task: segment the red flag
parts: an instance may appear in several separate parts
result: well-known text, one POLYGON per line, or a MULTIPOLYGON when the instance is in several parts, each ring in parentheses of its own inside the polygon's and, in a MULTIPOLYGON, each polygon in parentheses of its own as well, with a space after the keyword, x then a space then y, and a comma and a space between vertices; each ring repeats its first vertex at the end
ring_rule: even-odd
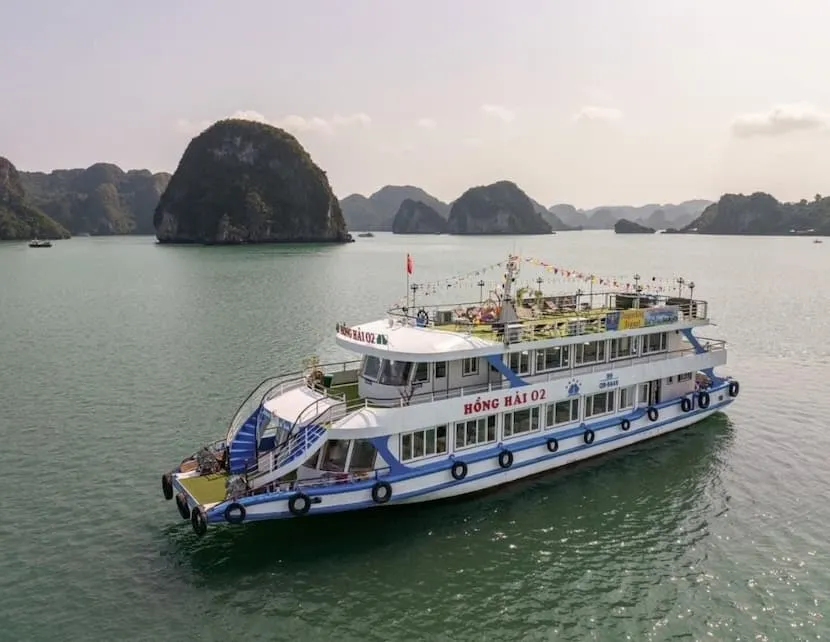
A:
POLYGON ((406 268, 407 274, 412 274, 413 272, 413 260, 410 254, 408 253, 407 252, 406 261, 406 268))

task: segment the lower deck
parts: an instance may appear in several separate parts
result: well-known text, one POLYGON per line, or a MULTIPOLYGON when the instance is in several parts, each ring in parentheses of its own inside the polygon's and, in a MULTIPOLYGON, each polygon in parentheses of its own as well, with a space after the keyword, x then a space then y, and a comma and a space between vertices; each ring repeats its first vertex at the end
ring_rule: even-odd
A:
POLYGON ((222 472, 204 475, 184 476, 178 477, 178 481, 187 493, 191 495, 198 504, 207 505, 221 502, 225 500, 226 496, 226 484, 229 476, 227 472, 222 472))

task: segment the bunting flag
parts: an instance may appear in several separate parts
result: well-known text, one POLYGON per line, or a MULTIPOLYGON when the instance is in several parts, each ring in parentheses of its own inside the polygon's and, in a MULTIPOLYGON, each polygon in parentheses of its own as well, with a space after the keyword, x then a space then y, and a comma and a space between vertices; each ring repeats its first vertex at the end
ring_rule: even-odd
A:
POLYGON ((407 274, 412 275, 414 266, 412 256, 408 253, 407 252, 406 259, 406 268, 407 274))

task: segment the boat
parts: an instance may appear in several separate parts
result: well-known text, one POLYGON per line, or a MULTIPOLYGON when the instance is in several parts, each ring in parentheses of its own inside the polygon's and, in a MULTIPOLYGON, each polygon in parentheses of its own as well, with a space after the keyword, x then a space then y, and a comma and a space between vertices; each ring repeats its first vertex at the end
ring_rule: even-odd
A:
MULTIPOLYGON (((246 398, 231 420, 223 438, 203 447, 161 477, 162 492, 200 537, 212 526, 308 516, 430 501, 478 492, 584 460, 695 424, 730 405, 739 393, 739 381, 714 373, 728 361, 725 341, 697 336, 698 329, 711 325, 708 302, 693 297, 695 284, 678 279, 680 292, 649 292, 650 283, 635 275, 633 285, 600 279, 614 287, 593 293, 593 274, 589 294, 580 289, 552 296, 532 287, 515 288, 522 257, 511 256, 496 265, 500 281, 486 300, 479 271, 472 273, 473 287, 480 286, 479 303, 415 306, 415 294, 390 308, 385 318, 356 325, 335 324, 335 341, 356 359, 327 365, 311 356, 297 372, 266 379, 246 398)), ((413 270, 407 255, 407 275, 413 270)))
POLYGON ((364 232, 358 234, 358 237, 367 238, 373 238, 374 236, 375 235, 371 232, 364 232))
POLYGON ((52 247, 52 243, 48 240, 43 240, 33 239, 28 244, 30 248, 47 248, 52 247))
POLYGON ((813 242, 815 244, 820 244, 824 242, 820 239, 814 239, 813 242))

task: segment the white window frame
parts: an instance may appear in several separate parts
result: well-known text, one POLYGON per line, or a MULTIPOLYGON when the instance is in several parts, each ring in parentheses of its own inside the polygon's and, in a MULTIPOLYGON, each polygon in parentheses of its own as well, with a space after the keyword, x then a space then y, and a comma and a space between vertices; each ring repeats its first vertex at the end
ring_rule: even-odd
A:
POLYGON ((691 381, 693 379, 694 373, 692 372, 689 372, 685 373, 681 373, 677 375, 677 381, 678 383, 687 381, 691 381))
POLYGON ((409 462, 418 461, 447 454, 449 447, 449 426, 442 424, 413 431, 401 433, 399 437, 399 460, 402 462, 409 462), (423 448, 424 454, 417 456, 412 455, 414 451, 415 435, 420 433, 422 437, 423 448), (444 443, 443 450, 438 451, 439 433, 439 428, 444 428, 444 443), (410 457, 405 456, 405 445, 408 437, 410 457), (428 437, 431 438, 433 450, 434 451, 428 454, 428 437))
POLYGON ((575 344, 576 349, 575 353, 574 366, 579 367, 607 362, 608 353, 606 340, 595 340, 593 341, 586 341, 583 343, 575 344), (598 344, 597 353, 602 352, 602 357, 592 361, 584 361, 583 359, 584 351, 586 344, 598 344))
POLYGON ((579 397, 572 397, 567 399, 563 399, 546 405, 545 410, 545 427, 548 428, 556 427, 578 422, 580 418, 581 405, 579 397), (556 406, 565 403, 570 404, 569 420, 561 422, 556 422, 556 406))
POLYGON ((617 403, 617 410, 623 410, 633 408, 635 404, 637 393, 637 386, 628 386, 626 387, 620 388, 617 403), (625 404, 623 402, 623 397, 626 397, 625 404))
POLYGON ((463 358, 461 366, 462 366, 462 376, 474 376, 479 374, 479 363, 480 359, 478 357, 472 358, 463 358))
POLYGON ((636 357, 639 353, 639 337, 630 335, 611 339, 609 342, 608 351, 609 361, 616 361, 636 357), (622 340, 629 340, 629 348, 628 353, 624 354, 620 353, 616 348, 622 340))
POLYGON ((540 430, 540 416, 541 406, 532 406, 527 408, 523 408, 516 410, 504 413, 502 417, 502 434, 504 439, 509 439, 526 435, 540 430), (515 413, 519 413, 529 411, 530 429, 519 432, 513 432, 514 420, 515 413), (510 427, 510 434, 508 434, 508 424, 510 427))
POLYGON ((530 352, 526 350, 524 351, 520 351, 508 353, 507 358, 507 365, 516 375, 527 375, 531 373, 531 366, 532 356, 530 352), (514 368, 513 361, 514 357, 517 359, 519 368, 514 368), (523 359, 525 367, 523 370, 521 367, 523 359))
POLYGON ((498 435, 498 426, 497 415, 489 415, 487 416, 454 423, 452 437, 453 439, 454 451, 457 451, 495 442, 498 435), (468 425, 472 423, 476 425, 476 441, 473 443, 467 443, 467 435, 468 425), (463 431, 464 441, 463 445, 459 445, 458 434, 459 427, 462 427, 463 431), (482 430, 486 440, 478 440, 478 437, 482 434, 482 430), (487 437, 492 429, 492 438, 487 437))
POLYGON ((667 351, 668 347, 668 336, 667 332, 660 332, 656 333, 645 334, 641 343, 642 355, 650 354, 654 354, 667 351), (660 347, 653 350, 649 348, 650 337, 654 336, 659 336, 660 338, 659 343, 660 347))
POLYGON ((541 373, 552 372, 558 370, 567 369, 569 364, 571 349, 571 345, 562 345, 562 346, 540 349, 536 351, 535 359, 536 373, 541 373), (552 352, 556 351, 559 355, 559 365, 552 368, 547 367, 545 364, 547 360, 546 358, 548 351, 552 352), (540 358, 541 360, 541 368, 540 365, 540 358))
POLYGON ((585 396, 584 413, 585 419, 591 419, 615 413, 615 407, 616 399, 614 390, 604 391, 585 396), (611 408, 599 413, 593 413, 593 403, 594 399, 601 395, 605 396, 607 400, 610 400, 611 408))

